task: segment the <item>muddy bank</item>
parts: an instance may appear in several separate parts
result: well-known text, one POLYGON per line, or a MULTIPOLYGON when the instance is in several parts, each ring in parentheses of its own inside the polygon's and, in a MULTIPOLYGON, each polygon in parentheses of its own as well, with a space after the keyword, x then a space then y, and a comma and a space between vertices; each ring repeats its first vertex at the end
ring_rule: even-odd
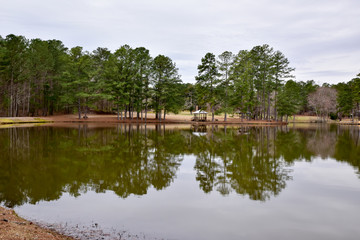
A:
POLYGON ((93 223, 88 225, 84 225, 61 223, 54 224, 43 222, 39 222, 35 220, 31 221, 26 220, 18 216, 14 210, 0 207, 0 240, 74 240, 146 240, 155 240, 164 239, 146 235, 142 233, 136 234, 131 233, 125 230, 108 229, 104 228, 97 223, 93 223))
POLYGON ((23 219, 18 216, 13 210, 0 207, 0 240, 28 240, 32 239, 43 240, 73 240, 74 238, 59 234, 53 230, 43 228, 38 225, 34 223, 23 219))
POLYGON ((166 119, 158 120, 152 112, 148 116, 147 120, 139 118, 118 120, 117 115, 97 114, 88 114, 88 118, 83 118, 79 119, 77 115, 73 114, 65 115, 59 115, 43 117, 39 118, 29 117, 3 118, 0 118, 0 125, 10 125, 34 123, 99 123, 127 123, 142 124, 146 123, 153 124, 197 124, 201 125, 216 124, 228 125, 232 124, 257 125, 284 125, 288 123, 283 122, 260 120, 250 120, 250 121, 238 118, 232 117, 228 117, 227 121, 224 121, 223 117, 216 117, 214 122, 210 121, 200 122, 196 122, 192 121, 192 115, 172 114, 166 115, 166 119))
POLYGON ((252 121, 243 120, 239 118, 229 117, 227 121, 223 121, 223 117, 217 117, 214 122, 210 121, 202 122, 197 122, 191 121, 193 115, 171 114, 167 114, 165 120, 163 119, 160 121, 156 119, 154 114, 150 113, 148 116, 147 120, 139 118, 118 120, 116 115, 103 115, 91 114, 85 119, 83 118, 79 119, 77 115, 61 115, 45 117, 43 119, 51 122, 78 123, 114 123, 134 123, 167 124, 202 124, 200 125, 209 124, 249 124, 272 125, 276 125, 287 124, 282 122, 259 120, 250 120, 252 121))

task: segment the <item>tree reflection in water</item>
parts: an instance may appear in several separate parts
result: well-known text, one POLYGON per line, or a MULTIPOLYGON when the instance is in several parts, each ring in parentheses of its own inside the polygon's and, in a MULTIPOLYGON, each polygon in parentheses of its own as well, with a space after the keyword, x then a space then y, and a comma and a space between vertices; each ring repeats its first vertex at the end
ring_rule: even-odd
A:
POLYGON ((331 158, 348 163, 354 167, 358 173, 360 164, 359 127, 317 126, 310 128, 264 127, 226 127, 212 126, 179 130, 161 125, 152 126, 119 124, 115 127, 93 127, 85 124, 74 127, 53 127, 9 128, 0 130, 0 203, 10 207, 23 204, 28 202, 34 204, 42 200, 50 201, 60 198, 63 192, 67 192, 76 197, 90 190, 97 192, 114 191, 118 196, 125 198, 132 194, 145 195, 150 187, 158 190, 165 189, 173 182, 185 155, 193 155, 197 158, 194 167, 196 178, 202 191, 209 193, 215 190, 224 196, 234 192, 254 200, 264 201, 279 194, 286 186, 286 182, 291 179, 291 167, 295 161, 312 161, 313 157, 331 158), (203 134, 195 134, 200 129, 203 134))

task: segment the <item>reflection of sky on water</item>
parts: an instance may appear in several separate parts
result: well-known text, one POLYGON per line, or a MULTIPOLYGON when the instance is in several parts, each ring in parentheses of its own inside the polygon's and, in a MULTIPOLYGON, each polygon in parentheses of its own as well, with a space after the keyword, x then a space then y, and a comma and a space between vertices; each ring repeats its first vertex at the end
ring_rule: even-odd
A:
POLYGON ((205 132, 192 132, 193 135, 201 137, 201 136, 205 136, 208 134, 205 132))
POLYGON ((293 179, 287 183, 287 187, 277 196, 265 202, 251 200, 246 196, 235 194, 224 196, 216 191, 206 194, 199 189, 199 184, 195 179, 196 174, 194 168, 195 156, 186 155, 172 184, 163 191, 157 191, 153 188, 149 188, 147 195, 137 196, 132 195, 124 199, 109 191, 102 193, 87 192, 76 198, 65 194, 57 201, 46 202, 42 201, 35 205, 26 204, 15 209, 23 216, 49 222, 67 222, 71 224, 90 224, 96 222, 102 227, 109 228, 113 227, 119 230, 127 230, 132 233, 144 233, 148 236, 161 237, 167 239, 299 239, 357 239, 360 232, 358 225, 360 190, 360 182, 352 167, 345 163, 340 163, 331 159, 323 160, 317 157, 311 162, 296 162, 291 166, 293 179))

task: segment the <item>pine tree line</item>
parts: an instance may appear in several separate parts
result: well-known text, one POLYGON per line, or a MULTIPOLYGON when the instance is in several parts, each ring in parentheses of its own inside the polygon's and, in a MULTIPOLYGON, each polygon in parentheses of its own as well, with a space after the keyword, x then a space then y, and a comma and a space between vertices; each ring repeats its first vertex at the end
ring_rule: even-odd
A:
POLYGON ((236 54, 226 51, 217 57, 212 53, 208 53, 202 58, 198 68, 195 87, 188 90, 193 99, 198 100, 194 104, 211 111, 213 122, 215 113, 224 112, 224 121, 226 121, 227 113, 239 114, 242 118, 264 120, 287 121, 289 116, 297 114, 315 114, 324 119, 330 115, 334 118, 350 115, 355 116, 360 116, 360 75, 349 82, 332 85, 326 83, 321 86, 317 85, 314 80, 302 81, 295 81, 293 74, 294 68, 290 67, 290 63, 284 54, 266 45, 256 46, 249 50, 241 50, 236 54))
POLYGON ((167 56, 159 55, 154 58, 150 56, 149 50, 143 47, 133 48, 127 45, 123 45, 113 53, 106 48, 98 48, 91 53, 78 46, 70 49, 66 48, 60 40, 50 40, 46 41, 38 39, 29 40, 22 36, 9 35, 4 39, 0 37, 0 115, 14 117, 21 116, 28 116, 51 115, 57 112, 70 113, 77 112, 79 117, 87 117, 88 109, 95 109, 102 112, 117 112, 119 119, 136 118, 146 119, 148 109, 153 109, 156 113, 157 118, 161 121, 163 111, 165 119, 166 112, 178 112, 184 106, 184 98, 182 93, 185 86, 182 82, 178 73, 178 69, 173 61, 167 56))
POLYGON ((169 57, 162 55, 151 57, 149 50, 143 47, 132 48, 128 45, 123 45, 113 52, 106 48, 98 48, 92 52, 85 51, 79 46, 68 49, 60 40, 47 40, 35 39, 29 40, 24 37, 10 34, 4 38, 0 37, 0 116, 44 116, 56 113, 78 113, 79 118, 86 117, 89 109, 107 113, 117 112, 118 119, 147 119, 148 110, 154 111, 158 120, 165 119, 167 113, 200 108, 210 111, 214 122, 216 114, 223 113, 226 122, 228 114, 237 115, 243 118, 263 120, 286 120, 294 114, 315 114, 324 118, 330 114, 336 117, 350 116, 355 117, 360 113, 360 75, 346 83, 319 86, 312 80, 295 82, 293 74, 294 70, 284 54, 267 45, 256 46, 249 50, 241 50, 236 54, 226 51, 217 57, 212 53, 208 53, 201 59, 195 84, 182 83, 176 65, 169 57))

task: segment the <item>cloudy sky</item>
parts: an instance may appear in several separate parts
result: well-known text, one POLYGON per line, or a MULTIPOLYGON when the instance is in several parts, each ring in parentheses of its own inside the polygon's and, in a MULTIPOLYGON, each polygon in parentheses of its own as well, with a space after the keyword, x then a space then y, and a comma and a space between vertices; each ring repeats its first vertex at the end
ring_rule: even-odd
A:
POLYGON ((249 49, 257 45, 268 44, 276 50, 283 52, 290 62, 292 67, 296 68, 295 75, 298 81, 314 80, 320 84, 326 82, 330 83, 347 82, 356 76, 360 71, 360 0, 210 0, 60 0, 0 0, 0 35, 4 37, 11 33, 29 38, 56 39, 63 41, 67 47, 82 46, 90 52, 98 47, 106 47, 113 51, 125 43, 135 48, 142 46, 149 49, 153 57, 159 54, 167 55, 176 63, 184 82, 195 82, 194 77, 197 73, 197 66, 208 51, 218 55, 227 50, 236 53, 240 50, 249 49))

